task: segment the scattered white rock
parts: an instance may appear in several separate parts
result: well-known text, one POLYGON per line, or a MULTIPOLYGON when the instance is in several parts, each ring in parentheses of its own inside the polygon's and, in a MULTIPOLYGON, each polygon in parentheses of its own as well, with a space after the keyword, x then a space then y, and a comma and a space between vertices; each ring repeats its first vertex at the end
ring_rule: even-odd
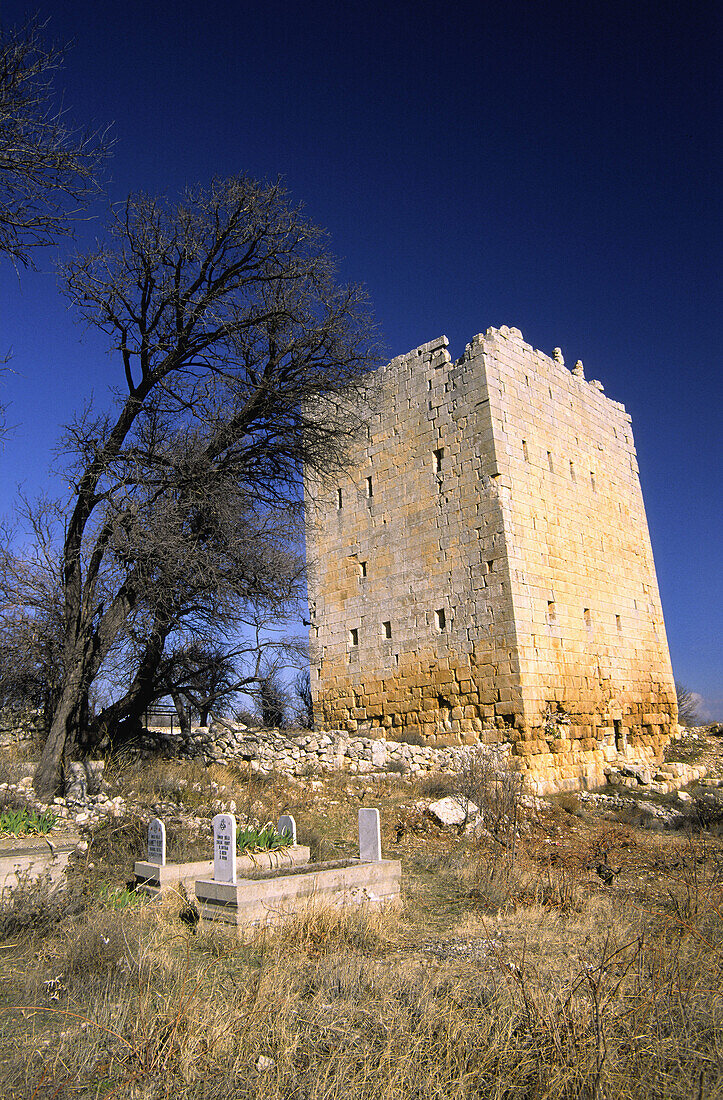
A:
POLYGON ((474 802, 461 796, 448 796, 431 803, 427 808, 427 812, 444 825, 461 825, 467 823, 480 809, 474 802))

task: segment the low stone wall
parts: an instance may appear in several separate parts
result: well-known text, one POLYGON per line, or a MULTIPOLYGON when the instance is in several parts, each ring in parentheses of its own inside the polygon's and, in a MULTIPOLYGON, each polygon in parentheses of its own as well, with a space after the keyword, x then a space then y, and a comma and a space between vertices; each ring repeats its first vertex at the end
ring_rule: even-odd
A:
POLYGON ((324 732, 261 730, 216 720, 210 727, 197 727, 187 736, 165 730, 155 730, 144 738, 138 750, 144 755, 153 755, 160 749, 164 755, 200 760, 206 765, 248 762, 252 772, 267 774, 272 771, 298 776, 325 771, 346 771, 353 774, 396 771, 414 774, 435 771, 457 771, 470 758, 483 752, 501 764, 510 757, 510 745, 506 743, 490 745, 460 746, 438 748, 360 736, 341 730, 329 730, 324 732))
POLYGON ((53 834, 51 839, 44 836, 5 836, 0 839, 0 897, 6 889, 14 889, 19 882, 38 879, 42 876, 48 876, 52 885, 60 882, 70 857, 77 849, 81 838, 78 834, 68 832, 64 834, 53 834))
POLYGON ((321 732, 250 729, 242 725, 217 720, 209 727, 197 727, 188 736, 159 729, 148 734, 139 751, 149 755, 161 751, 166 755, 200 760, 207 765, 248 762, 252 772, 267 774, 272 771, 298 776, 325 771, 343 771, 366 774, 394 771, 417 774, 435 771, 452 772, 460 770, 470 758, 486 755, 498 766, 522 773, 529 793, 540 795, 567 790, 593 789, 605 786, 609 776, 628 766, 654 775, 661 755, 648 746, 627 747, 619 753, 614 744, 602 744, 594 752, 578 749, 573 743, 556 745, 557 753, 521 756, 510 742, 439 747, 386 740, 333 729, 321 732))
POLYGON ((0 727, 0 750, 9 749, 16 746, 20 746, 27 747, 36 738, 37 734, 36 729, 29 726, 21 725, 15 725, 6 727, 0 727))

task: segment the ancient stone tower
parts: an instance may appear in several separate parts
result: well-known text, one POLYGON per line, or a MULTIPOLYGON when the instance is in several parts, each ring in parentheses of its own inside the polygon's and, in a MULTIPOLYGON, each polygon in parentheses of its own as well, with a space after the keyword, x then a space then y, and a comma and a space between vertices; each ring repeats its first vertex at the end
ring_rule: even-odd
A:
POLYGON ((502 327, 474 337, 459 360, 452 363, 444 336, 392 361, 377 374, 380 392, 370 413, 367 435, 353 455, 352 473, 321 493, 310 485, 307 504, 312 693, 318 723, 401 740, 412 732, 432 744, 510 741, 513 759, 538 789, 603 783, 603 766, 620 752, 652 760, 677 722, 676 698, 630 423, 623 405, 604 396, 601 383, 585 380, 581 362, 568 371, 557 348, 552 358, 526 344, 518 329, 502 327))

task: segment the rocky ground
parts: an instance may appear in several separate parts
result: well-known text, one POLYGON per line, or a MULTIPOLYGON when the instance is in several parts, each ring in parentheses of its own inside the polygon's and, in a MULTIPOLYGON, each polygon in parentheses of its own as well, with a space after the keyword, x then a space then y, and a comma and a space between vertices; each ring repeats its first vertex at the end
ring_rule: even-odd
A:
MULTIPOLYGON (((439 788, 464 794, 464 777, 476 755, 469 749, 438 749, 328 734, 303 732, 293 738, 274 731, 252 731, 228 727, 228 742, 210 758, 206 750, 193 753, 180 752, 184 742, 168 732, 155 740, 157 754, 150 756, 151 734, 122 761, 73 763, 66 794, 47 803, 37 799, 32 788, 33 761, 6 763, 0 784, 0 804, 26 805, 40 814, 48 810, 56 815, 56 831, 68 825, 88 836, 101 825, 134 817, 159 816, 194 837, 209 831, 212 813, 227 811, 253 817, 248 808, 238 804, 238 784, 246 779, 277 779, 294 797, 320 790, 324 774, 365 781, 371 788, 394 775, 411 783, 425 775, 433 782, 436 775, 439 788), (143 771, 174 761, 196 765, 190 776, 166 777, 154 785, 143 782, 143 771), (279 756, 272 756, 278 742, 279 756), (460 782, 448 782, 455 775, 460 782)), ((723 736, 720 725, 688 729, 669 744, 664 761, 655 769, 621 759, 607 769, 607 786, 597 791, 567 792, 551 798, 572 811, 595 811, 604 817, 624 819, 659 827, 680 828, 691 816, 716 817, 723 798, 723 736)), ((485 767, 504 771, 505 747, 482 750, 485 767)), ((465 826, 474 825, 475 811, 463 812, 465 826)), ((529 805, 542 805, 547 800, 528 796, 529 805)), ((435 799, 429 798, 417 808, 426 812, 435 799)), ((456 818, 443 824, 460 824, 456 818)))
MULTIPOLYGON (((312 1100, 396 1100, 401 1096, 463 1100, 496 1096, 670 1100, 723 1095, 723 788, 723 740, 718 729, 700 729, 671 744, 667 760, 651 775, 620 758, 605 790, 534 797, 519 791, 519 778, 483 757, 449 771, 378 766, 323 770, 296 775, 252 768, 249 758, 221 763, 159 755, 74 769, 71 790, 54 805, 58 832, 72 825, 81 836, 64 891, 47 894, 24 883, 0 898, 0 1095, 16 1100, 115 1095, 135 1100, 271 1100, 302 1095, 312 1100), (222 808, 257 824, 291 812, 314 860, 336 860, 358 854, 357 810, 370 805, 381 808, 383 853, 402 862, 402 909, 373 919, 362 910, 310 915, 248 945, 187 921, 189 901, 174 894, 152 901, 127 888, 135 859, 144 853, 149 816, 164 818, 169 862, 209 858, 211 815, 222 808)), ((0 802, 41 807, 31 794, 32 761, 0 753, 0 802)))
MULTIPOLYGON (((606 790, 536 798, 519 791, 519 776, 479 764, 455 773, 335 770, 296 776, 252 771, 247 760, 224 764, 159 758, 88 768, 55 809, 60 830, 72 823, 82 836, 63 891, 49 894, 22 883, 0 899, 0 1095, 9 1100, 120 1096, 135 1100, 274 1100, 302 1095, 311 1100, 397 1100, 401 1096, 456 1100, 495 1096, 669 1100, 723 1095, 723 807, 721 739, 711 730, 695 730, 670 747, 668 760, 654 775, 631 771, 622 759, 606 790), (149 816, 166 820, 169 862, 210 856, 210 816, 221 808, 234 810, 239 820, 263 822, 291 812, 314 859, 345 859, 358 852, 357 811, 363 805, 381 808, 383 853, 402 864, 402 907, 389 914, 312 912, 286 928, 245 945, 204 925, 188 924, 189 901, 175 894, 151 901, 126 888, 135 860, 143 853, 149 816)), ((31 762, 1 757, 2 799, 32 804, 31 762)))

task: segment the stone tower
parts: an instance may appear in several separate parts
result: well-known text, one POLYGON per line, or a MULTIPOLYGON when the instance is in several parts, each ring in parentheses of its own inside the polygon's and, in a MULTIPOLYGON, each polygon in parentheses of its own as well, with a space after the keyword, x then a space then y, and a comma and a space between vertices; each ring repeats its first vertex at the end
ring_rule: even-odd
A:
POLYGON ((630 423, 623 405, 605 397, 601 383, 586 380, 581 362, 569 372, 557 348, 551 358, 527 344, 518 330, 504 326, 473 338, 460 359, 452 363, 444 336, 397 358, 377 372, 378 394, 369 413, 367 436, 354 451, 350 474, 323 491, 307 485, 307 509, 312 693, 318 723, 400 740, 412 733, 433 744, 509 741, 513 760, 537 790, 602 783, 604 764, 621 753, 652 761, 677 723, 676 698, 630 423))

